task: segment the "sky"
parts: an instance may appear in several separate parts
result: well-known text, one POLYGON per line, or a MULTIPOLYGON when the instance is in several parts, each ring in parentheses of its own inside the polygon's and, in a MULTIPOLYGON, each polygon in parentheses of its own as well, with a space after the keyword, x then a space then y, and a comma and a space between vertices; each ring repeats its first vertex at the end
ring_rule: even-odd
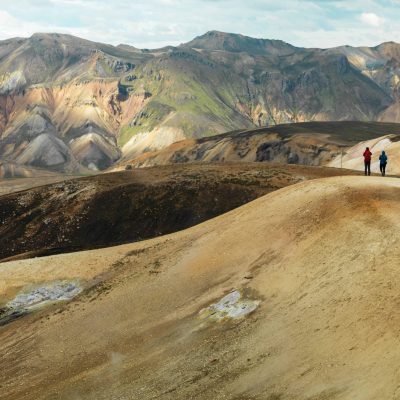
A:
POLYGON ((91 40, 113 44, 125 43, 141 48, 154 48, 186 42, 211 30, 236 33, 259 38, 280 39, 300 47, 317 47, 324 48, 342 45, 373 46, 386 41, 400 42, 400 0, 13 0, 0 0, 0 40, 12 37, 27 37, 36 32, 51 32, 68 33, 91 40))

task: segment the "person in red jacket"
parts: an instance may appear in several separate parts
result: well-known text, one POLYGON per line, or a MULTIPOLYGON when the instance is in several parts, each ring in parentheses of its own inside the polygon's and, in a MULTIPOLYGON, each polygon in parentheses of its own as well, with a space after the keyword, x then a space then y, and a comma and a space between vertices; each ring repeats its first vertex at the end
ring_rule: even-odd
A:
POLYGON ((366 175, 371 175, 371 169, 370 171, 372 153, 371 152, 369 149, 369 147, 366 147, 366 149, 363 154, 364 158, 365 174, 366 175))

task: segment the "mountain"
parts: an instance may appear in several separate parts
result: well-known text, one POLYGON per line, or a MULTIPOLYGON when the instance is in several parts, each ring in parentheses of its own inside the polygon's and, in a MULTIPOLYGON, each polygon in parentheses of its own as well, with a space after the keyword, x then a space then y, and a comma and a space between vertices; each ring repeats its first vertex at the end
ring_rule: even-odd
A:
POLYGON ((275 191, 237 209, 184 231, 146 241, 109 248, 3 263, 0 269, 0 362, 1 395, 3 399, 68 400, 152 399, 173 400, 279 400, 383 400, 396 399, 399 392, 398 322, 400 237, 399 231, 400 215, 399 180, 392 178, 348 176, 307 181, 275 191))
MULTIPOLYGON (((135 156, 127 152, 124 156, 113 168, 115 170, 162 165, 201 162, 260 162, 269 161, 282 164, 325 165, 341 167, 340 155, 348 152, 355 153, 362 158, 363 151, 361 147, 371 145, 380 140, 383 135, 396 138, 400 135, 400 124, 394 123, 345 121, 337 122, 315 122, 284 124, 272 127, 230 132, 205 138, 182 140, 160 150, 148 152, 135 156), (355 145, 357 150, 352 149, 355 145)), ((394 159, 398 158, 399 150, 394 147, 392 154, 394 159)), ((392 173, 400 172, 400 169, 392 170, 392 173)), ((364 164, 359 162, 357 170, 364 164)), ((350 164, 343 164, 344 167, 350 167, 350 164)))
POLYGON ((233 53, 246 53, 254 55, 267 56, 265 55, 273 56, 271 55, 280 56, 289 55, 301 50, 289 44, 279 40, 257 39, 238 34, 229 34, 217 31, 210 31, 204 35, 200 36, 189 42, 180 46, 182 48, 190 48, 198 50, 206 50, 211 52, 218 51, 233 53))
POLYGON ((140 49, 127 45, 112 46, 62 34, 35 34, 29 38, 16 38, 0 42, 0 157, 2 161, 62 172, 82 172, 106 169, 128 153, 131 158, 149 150, 159 150, 178 140, 211 136, 228 131, 274 125, 282 123, 322 120, 400 121, 400 44, 388 43, 372 48, 346 46, 330 49, 312 49, 298 48, 278 40, 255 39, 241 35, 213 31, 179 46, 152 50, 140 49))

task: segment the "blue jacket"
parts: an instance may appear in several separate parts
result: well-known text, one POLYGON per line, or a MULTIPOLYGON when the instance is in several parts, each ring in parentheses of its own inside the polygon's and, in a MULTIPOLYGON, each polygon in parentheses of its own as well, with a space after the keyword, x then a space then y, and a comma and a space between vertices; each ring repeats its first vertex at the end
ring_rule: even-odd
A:
POLYGON ((379 157, 380 163, 381 164, 386 164, 388 160, 388 158, 383 150, 382 153, 379 157))

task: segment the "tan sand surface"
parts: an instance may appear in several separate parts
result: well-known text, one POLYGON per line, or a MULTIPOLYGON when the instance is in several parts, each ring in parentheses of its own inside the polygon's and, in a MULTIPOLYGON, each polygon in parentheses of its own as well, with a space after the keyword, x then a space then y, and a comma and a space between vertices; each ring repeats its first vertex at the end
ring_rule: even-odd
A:
POLYGON ((0 399, 34 399, 103 400, 118 399, 238 399, 354 400, 397 399, 400 395, 400 315, 398 311, 400 300, 400 179, 369 177, 334 177, 300 183, 269 194, 235 210, 187 230, 148 241, 106 249, 0 264, 1 302, 6 303, 26 283, 72 278, 80 279, 85 287, 91 287, 70 303, 47 308, 0 327, 0 399), (243 299, 259 304, 253 312, 241 318, 218 321, 203 310, 235 290, 240 291, 243 299))

